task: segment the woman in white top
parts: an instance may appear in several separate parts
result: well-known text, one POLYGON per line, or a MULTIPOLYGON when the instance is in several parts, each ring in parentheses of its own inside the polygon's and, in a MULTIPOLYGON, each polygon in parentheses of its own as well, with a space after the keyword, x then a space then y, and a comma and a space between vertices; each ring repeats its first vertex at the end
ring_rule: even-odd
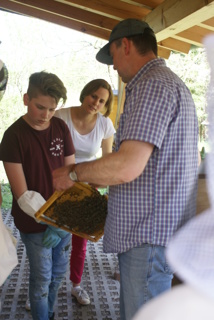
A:
MULTIPOLYGON (((102 147, 102 156, 112 152, 112 147, 115 130, 111 120, 108 117, 112 111, 113 93, 111 87, 108 82, 102 79, 96 79, 89 82, 83 89, 80 95, 80 99, 81 105, 77 107, 64 108, 56 111, 55 116, 59 117, 65 121, 70 130, 75 149, 75 162, 77 163, 94 160, 98 152, 102 147)), ((72 290, 72 294, 77 298, 78 302, 85 305, 90 303, 90 299, 86 291, 80 287, 80 284, 83 271, 86 252, 87 240, 72 234, 72 248, 70 260, 70 279, 73 285, 72 290)))

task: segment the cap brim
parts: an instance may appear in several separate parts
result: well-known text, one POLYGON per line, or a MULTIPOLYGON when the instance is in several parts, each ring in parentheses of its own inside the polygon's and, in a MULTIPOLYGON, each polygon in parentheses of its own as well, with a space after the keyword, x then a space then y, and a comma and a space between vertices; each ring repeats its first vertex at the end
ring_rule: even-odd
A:
POLYGON ((96 56, 97 61, 101 62, 101 63, 109 65, 113 65, 113 61, 111 56, 110 55, 109 51, 110 47, 110 43, 107 43, 104 47, 100 49, 96 56))

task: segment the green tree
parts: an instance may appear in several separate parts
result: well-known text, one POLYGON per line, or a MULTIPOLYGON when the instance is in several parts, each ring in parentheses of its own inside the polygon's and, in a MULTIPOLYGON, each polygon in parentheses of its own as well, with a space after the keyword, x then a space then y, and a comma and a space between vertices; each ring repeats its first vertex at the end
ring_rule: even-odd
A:
POLYGON ((172 52, 170 57, 167 62, 167 64, 185 83, 189 89, 193 97, 196 107, 198 119, 199 127, 199 139, 203 146, 204 141, 206 138, 206 127, 205 123, 207 122, 206 101, 206 97, 207 87, 209 82, 210 76, 210 72, 208 64, 206 58, 205 50, 202 48, 197 48, 193 47, 187 55, 172 52))
MULTIPOLYGON (((0 11, 0 26, 1 34, 0 57, 5 63, 9 71, 9 79, 6 92, 0 104, 1 123, 0 130, 0 139, 2 139, 3 133, 15 120, 25 113, 26 110, 22 100, 23 95, 27 89, 28 79, 31 73, 38 71, 44 70, 55 73, 62 79, 65 84, 68 91, 68 100, 66 106, 79 105, 79 94, 85 84, 89 81, 95 78, 104 78, 111 84, 113 89, 117 89, 118 80, 117 73, 113 70, 112 66, 107 66, 96 61, 95 56, 98 51, 106 42, 100 39, 37 19, 0 11)), ((203 48, 192 48, 187 55, 172 52, 166 63, 187 85, 191 92, 196 105, 197 112, 200 130, 200 138, 202 145, 205 138, 205 130, 206 126, 204 124, 207 120, 206 107, 206 95, 207 85, 209 81, 209 68, 206 60, 206 56, 203 48)), ((7 181, 1 162, 0 167, 0 179, 7 181)))

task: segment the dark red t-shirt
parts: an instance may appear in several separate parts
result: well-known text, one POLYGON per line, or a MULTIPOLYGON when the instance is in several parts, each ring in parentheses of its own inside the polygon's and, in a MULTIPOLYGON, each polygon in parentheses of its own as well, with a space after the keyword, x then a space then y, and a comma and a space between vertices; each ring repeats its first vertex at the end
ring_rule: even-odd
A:
MULTIPOLYGON (((21 163, 23 168, 24 173, 27 184, 29 190, 37 191, 47 200, 54 192, 52 181, 52 171, 64 165, 64 157, 72 155, 76 152, 75 151, 70 133, 68 128, 64 121, 58 118, 54 117, 50 120, 50 125, 47 129, 40 131, 34 129, 25 122, 22 117, 21 117, 6 130, 1 143, 0 152, 0 160, 6 162, 21 163)), ((46 228, 46 226, 38 223, 22 211, 19 207, 14 197, 13 198, 12 213, 16 227, 23 233, 32 233, 43 232, 46 228)))

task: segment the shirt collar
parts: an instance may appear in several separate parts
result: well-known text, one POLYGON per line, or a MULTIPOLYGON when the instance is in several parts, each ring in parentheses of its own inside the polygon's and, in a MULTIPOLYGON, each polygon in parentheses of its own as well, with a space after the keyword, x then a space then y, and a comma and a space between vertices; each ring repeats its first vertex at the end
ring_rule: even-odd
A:
POLYGON ((157 58, 150 61, 143 66, 132 79, 132 80, 127 83, 126 89, 127 91, 131 91, 132 89, 136 84, 139 80, 140 79, 152 68, 158 66, 166 66, 166 63, 164 59, 160 58, 157 58))

